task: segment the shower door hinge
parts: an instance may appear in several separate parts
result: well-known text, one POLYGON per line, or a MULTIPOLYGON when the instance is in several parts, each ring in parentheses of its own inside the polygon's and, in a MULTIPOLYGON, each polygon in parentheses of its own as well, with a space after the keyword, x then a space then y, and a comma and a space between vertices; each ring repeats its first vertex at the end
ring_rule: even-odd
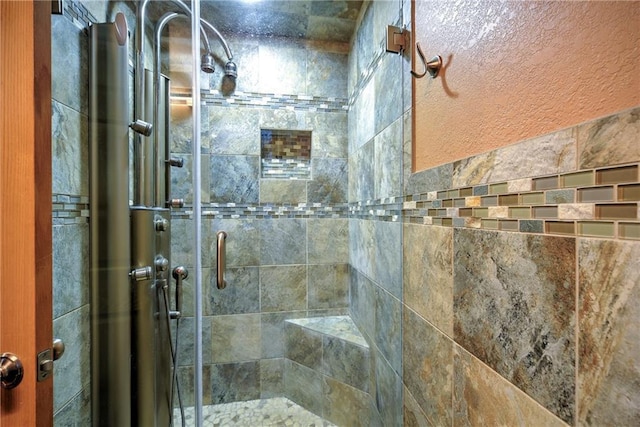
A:
POLYGON ((410 45, 410 31, 399 27, 388 25, 387 27, 386 52, 401 53, 410 45))
POLYGON ((64 0, 51 0, 51 10, 52 14, 57 15, 61 15, 63 14, 64 6, 64 0))

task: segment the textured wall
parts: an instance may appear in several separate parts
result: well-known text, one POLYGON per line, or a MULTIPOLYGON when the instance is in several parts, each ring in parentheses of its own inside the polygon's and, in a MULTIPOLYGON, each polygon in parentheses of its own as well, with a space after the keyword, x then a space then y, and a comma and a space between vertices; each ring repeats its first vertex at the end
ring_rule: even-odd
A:
POLYGON ((459 2, 437 2, 416 0, 414 42, 419 41, 428 58, 438 54, 443 57, 445 65, 441 76, 434 80, 427 78, 414 81, 414 123, 415 131, 414 170, 419 171, 516 142, 629 108, 640 103, 640 2, 523 2, 519 1, 493 2, 466 0, 459 2))

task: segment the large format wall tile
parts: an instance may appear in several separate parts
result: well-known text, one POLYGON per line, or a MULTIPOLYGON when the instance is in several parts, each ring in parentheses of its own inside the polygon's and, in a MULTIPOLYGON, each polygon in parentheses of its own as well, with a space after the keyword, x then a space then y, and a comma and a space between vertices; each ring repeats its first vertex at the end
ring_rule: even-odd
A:
MULTIPOLYGON (((384 55, 382 58, 374 77, 375 83, 375 135, 385 129, 402 115, 402 85, 399 84, 398 77, 402 72, 402 58, 398 55, 384 55)), ((401 155, 400 150, 395 155, 401 155)))
POLYGON ((254 219, 216 219, 204 223, 203 236, 203 264, 206 266, 215 267, 217 256, 217 233, 224 230, 227 234, 226 241, 226 259, 227 267, 252 266, 256 266, 260 265, 260 245, 256 243, 260 241, 262 220, 254 219))
MULTIPOLYGON (((214 363, 228 363, 255 360, 261 359, 261 321, 260 314, 241 314, 239 315, 216 316, 210 317, 211 329, 211 361, 214 363)), ((206 353, 210 352, 205 350, 206 353)))
POLYGON ((403 426, 408 427, 425 427, 430 425, 427 418, 418 404, 409 391, 405 386, 403 392, 403 426))
POLYGON ((376 272, 374 271, 376 250, 374 236, 375 238, 375 225, 374 221, 369 221, 358 219, 349 219, 349 258, 351 266, 372 278, 376 272))
POLYGON ((449 228, 404 224, 404 231, 403 272, 404 276, 403 289, 403 300, 405 304, 449 336, 453 337, 453 229, 449 228))
POLYGON ((260 250, 260 259, 261 265, 305 264, 307 260, 306 253, 306 234, 307 228, 306 221, 301 219, 277 219, 269 221, 261 221, 260 250))
POLYGON ((302 318, 306 316, 306 311, 293 311, 283 312, 261 313, 262 351, 262 359, 273 358, 284 358, 284 353, 285 341, 286 337, 284 332, 286 319, 302 318))
MULTIPOLYGON (((193 205, 193 179, 192 172, 193 168, 192 163, 193 156, 190 154, 181 154, 177 156, 184 160, 184 166, 181 168, 171 168, 171 177, 170 198, 182 198, 187 205, 193 205)), ((207 204, 210 200, 210 194, 209 190, 210 186, 210 156, 203 154, 201 157, 201 192, 201 201, 207 204)))
POLYGON ((364 3, 363 8, 366 9, 362 13, 361 21, 357 30, 351 55, 356 58, 356 78, 354 81, 359 82, 366 72, 373 58, 376 47, 376 44, 373 39, 374 9, 371 4, 364 3))
POLYGON ((314 370, 287 359, 284 360, 284 376, 285 396, 306 409, 318 415, 322 415, 323 399, 323 387, 322 374, 314 370))
POLYGON ((260 399, 267 399, 273 397, 280 397, 284 395, 284 382, 283 378, 284 372, 284 359, 280 358, 274 359, 264 359, 260 360, 260 399))
POLYGON ((227 268, 225 274, 226 288, 222 289, 217 289, 217 275, 215 269, 205 269, 203 276, 204 290, 203 310, 205 315, 217 315, 238 314, 255 313, 259 312, 259 267, 241 267, 239 268, 227 268))
POLYGON ((77 27, 68 19, 60 15, 52 15, 51 20, 52 25, 51 42, 52 67, 51 72, 53 76, 51 88, 51 97, 57 101, 78 112, 88 112, 89 44, 88 38, 82 30, 77 27))
POLYGON ((328 265, 308 265, 308 307, 310 310, 319 309, 344 308, 348 306, 349 300, 349 269, 348 264, 332 264, 328 265))
POLYGON ((259 361, 250 361, 252 362, 221 364, 211 365, 211 387, 212 403, 216 404, 258 399, 260 398, 260 366, 259 361))
POLYGON ((368 427, 376 425, 372 423, 372 400, 369 394, 349 386, 325 376, 323 379, 323 417, 339 426, 361 427, 368 427))
POLYGON ((54 319, 89 303, 89 262, 88 258, 89 242, 89 228, 87 224, 74 224, 76 225, 53 226, 53 267, 53 313, 54 319))
POLYGON ((268 312, 302 310, 307 309, 307 269, 305 265, 299 265, 295 266, 266 266, 260 268, 260 280, 261 312, 268 312))
POLYGON ((346 159, 348 156, 348 133, 347 112, 308 112, 306 116, 305 127, 312 130, 312 150, 311 155, 313 159, 322 158, 339 158, 346 159))
POLYGON ((208 145, 212 154, 221 155, 242 155, 255 156, 260 155, 260 111, 256 109, 244 109, 213 106, 209 106, 207 119, 211 126, 207 136, 210 140, 208 145))
POLYGON ((52 100, 52 192, 71 195, 88 195, 88 145, 79 141, 88 141, 88 124, 87 117, 59 102, 52 100))
MULTIPOLYGON (((452 188, 453 186, 453 163, 449 163, 444 165, 411 174, 404 182, 405 187, 404 192, 409 195, 438 190, 452 188)), ((409 154, 409 159, 411 158, 409 154)))
POLYGON ((285 322, 285 358, 319 372, 322 365, 323 351, 323 338, 321 333, 287 322, 285 322))
POLYGON ((400 345, 402 337, 402 306, 400 301, 381 288, 377 287, 376 291, 375 318, 375 343, 380 352, 388 362, 392 369, 399 374, 402 372, 402 346, 400 345))
POLYGON ((307 182, 303 180, 273 179, 260 179, 260 194, 259 198, 261 203, 286 204, 297 204, 307 202, 307 182))
POLYGON ((394 121, 374 138, 374 163, 375 185, 374 194, 376 199, 391 197, 397 197, 402 195, 402 189, 403 163, 402 154, 403 134, 402 129, 403 121, 401 117, 400 119, 394 121))
POLYGON ((346 159, 337 159, 327 158, 325 159, 312 159, 312 180, 308 181, 307 190, 308 203, 321 203, 330 204, 347 203, 348 183, 348 164, 346 159))
POLYGON ((91 396, 89 387, 84 387, 82 391, 75 396, 57 412, 53 415, 53 422, 55 426, 86 426, 91 425, 91 396))
POLYGON ((403 376, 404 384, 431 425, 451 425, 452 419, 451 398, 452 400, 453 342, 439 331, 411 310, 405 309, 403 315, 403 335, 402 339, 403 353, 403 376))
POLYGON ((53 407, 55 412, 62 408, 65 404, 84 389, 89 387, 91 379, 90 364, 90 321, 89 305, 85 305, 54 320, 53 325, 53 335, 63 341, 66 347, 65 355, 54 364, 54 390, 55 388, 53 407))
POLYGON ((402 224, 398 222, 374 221, 374 247, 375 251, 373 267, 374 271, 373 278, 381 287, 389 292, 398 299, 402 299, 402 224))
POLYGON ((635 162, 640 160, 640 107, 628 111, 583 124, 578 127, 578 146, 579 168, 587 168, 607 166, 623 163, 635 162))
POLYGON ((365 144, 353 154, 356 162, 356 166, 353 171, 349 170, 350 175, 354 176, 354 184, 353 193, 354 199, 348 200, 351 202, 360 202, 375 199, 375 164, 374 159, 375 153, 373 139, 371 141, 365 144))
POLYGON ((210 201, 216 203, 259 203, 259 175, 260 169, 258 156, 211 156, 210 167, 210 174, 211 192, 210 201))
POLYGON ((620 242, 601 240, 581 239, 579 243, 579 336, 578 359, 578 420, 581 425, 635 425, 640 419, 640 329, 640 242, 620 242))
POLYGON ((375 337, 376 311, 376 286, 364 275, 352 266, 350 273, 350 313, 359 330, 371 340, 375 337))
POLYGON ((572 128, 556 132, 465 159, 454 163, 453 187, 461 187, 513 179, 513 177, 529 177, 557 173, 574 171, 576 163, 576 146, 577 132, 575 128, 572 128), (533 163, 531 159, 537 159, 533 163))
MULTIPOLYGON (((402 393, 403 389, 402 382, 402 374, 389 365, 383 357, 375 357, 374 363, 375 367, 375 397, 376 407, 379 413, 384 426, 397 426, 402 425, 402 393)), ((401 341, 397 340, 396 345, 401 341)))
POLYGON ((312 96, 335 97, 344 97, 347 92, 347 85, 345 75, 335 70, 345 70, 347 66, 347 55, 342 53, 315 51, 310 50, 307 54, 306 93, 312 96))
POLYGON ((454 352, 454 415, 453 426, 521 426, 558 427, 567 425, 528 396, 460 347, 455 345, 454 352))
POLYGON ((259 45, 259 58, 260 62, 259 77, 260 92, 278 94, 297 94, 306 93, 306 51, 301 42, 297 47, 290 43, 278 43, 278 39, 273 39, 272 43, 259 45))
POLYGON ((454 233, 454 335, 455 341, 567 422, 571 423, 574 417, 575 361, 575 239, 512 233, 456 229, 454 233))
MULTIPOLYGON (((195 361, 195 344, 196 340, 195 333, 195 321, 194 317, 181 317, 177 334, 179 338, 178 355, 179 353, 178 364, 180 366, 194 365, 195 361)), ((212 317, 202 317, 202 338, 201 347, 203 350, 203 364, 212 363, 212 352, 207 350, 212 348, 211 338, 212 339, 211 321, 212 317)), ((172 335, 175 340, 175 326, 172 324, 172 335)))
POLYGON ((325 264, 344 263, 348 260, 349 228, 349 224, 347 219, 307 219, 307 225, 308 233, 307 237, 308 255, 308 262, 311 264, 325 264))

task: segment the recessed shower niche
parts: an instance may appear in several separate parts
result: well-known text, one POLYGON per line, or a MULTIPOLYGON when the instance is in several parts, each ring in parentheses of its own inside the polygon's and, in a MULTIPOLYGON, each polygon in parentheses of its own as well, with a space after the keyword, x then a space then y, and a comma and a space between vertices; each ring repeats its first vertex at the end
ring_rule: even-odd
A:
POLYGON ((261 178, 288 179, 311 179, 311 131, 293 130, 261 129, 261 178))

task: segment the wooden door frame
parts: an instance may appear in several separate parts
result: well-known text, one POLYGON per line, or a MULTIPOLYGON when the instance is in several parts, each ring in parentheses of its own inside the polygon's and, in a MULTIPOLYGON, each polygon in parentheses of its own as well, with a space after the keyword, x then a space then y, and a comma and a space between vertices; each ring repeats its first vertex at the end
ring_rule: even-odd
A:
POLYGON ((37 383, 37 353, 52 346, 52 283, 51 158, 51 3, 47 1, 0 1, 0 352, 12 352, 19 356, 24 366, 24 379, 18 387, 12 390, 0 390, 0 427, 19 426, 52 426, 53 396, 53 378, 37 383))

